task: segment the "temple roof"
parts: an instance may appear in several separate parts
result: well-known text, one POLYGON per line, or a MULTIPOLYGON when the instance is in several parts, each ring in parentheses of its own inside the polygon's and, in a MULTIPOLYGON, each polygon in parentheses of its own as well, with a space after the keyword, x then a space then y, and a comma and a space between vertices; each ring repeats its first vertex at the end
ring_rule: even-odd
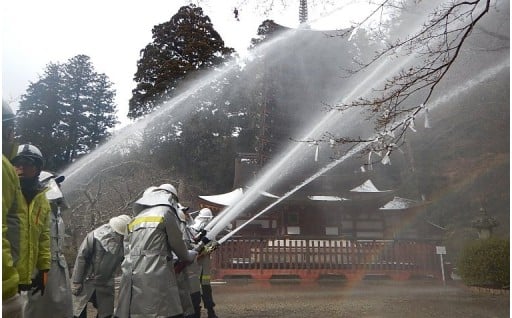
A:
POLYGON ((230 192, 222 194, 206 196, 199 196, 199 198, 208 202, 223 206, 229 206, 240 199, 243 195, 243 190, 242 188, 238 188, 230 192))
POLYGON ((413 200, 408 199, 395 196, 392 200, 388 202, 383 206, 378 209, 382 210, 404 210, 418 205, 420 202, 413 200))
POLYGON ((369 179, 362 184, 361 185, 350 190, 352 192, 388 192, 393 190, 378 190, 371 180, 369 179))

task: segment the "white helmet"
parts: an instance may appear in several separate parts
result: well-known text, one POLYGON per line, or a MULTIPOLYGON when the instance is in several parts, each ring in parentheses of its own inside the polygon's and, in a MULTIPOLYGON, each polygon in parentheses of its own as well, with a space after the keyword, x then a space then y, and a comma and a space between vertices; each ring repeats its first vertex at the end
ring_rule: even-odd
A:
POLYGON ((161 205, 163 205, 175 208, 177 211, 176 204, 178 200, 176 188, 170 184, 163 184, 157 187, 153 186, 147 188, 144 192, 141 198, 134 202, 134 207, 133 207, 135 214, 139 213, 146 207, 151 207, 161 205))
POLYGON ((169 184, 165 183, 167 184, 162 184, 156 189, 153 191, 163 190, 169 193, 174 195, 177 199, 178 197, 177 191, 176 189, 173 185, 169 184))
POLYGON ((127 235, 128 231, 128 225, 131 221, 131 217, 125 214, 114 217, 113 217, 109 220, 109 224, 113 230, 119 234, 123 235, 127 235))
POLYGON ((140 206, 149 207, 161 205, 172 206, 171 202, 169 200, 169 194, 165 192, 161 191, 154 191, 154 190, 149 192, 145 192, 142 197, 137 200, 134 204, 140 206))
POLYGON ((41 171, 40 175, 39 176, 39 180, 48 190, 45 192, 47 199, 51 201, 54 200, 62 199, 63 198, 63 194, 61 190, 60 189, 59 184, 66 178, 63 176, 55 177, 55 175, 47 171, 41 171))
POLYGON ((44 159, 42 154, 38 147, 35 146, 30 144, 23 144, 18 146, 17 155, 10 160, 14 164, 20 160, 21 159, 27 159, 31 161, 39 170, 41 170, 44 164, 44 159))
POLYGON ((210 209, 208 208, 204 208, 199 211, 199 214, 195 217, 194 222, 191 227, 195 230, 198 231, 202 230, 209 222, 213 217, 213 215, 210 209))
POLYGON ((177 205, 177 215, 180 220, 181 221, 186 223, 187 222, 187 218, 186 211, 189 210, 189 207, 185 207, 179 203, 177 205))
POLYGON ((41 171, 39 176, 39 180, 42 184, 43 183, 47 181, 52 178, 55 178, 54 174, 50 172, 46 171, 41 171))
POLYGON ((151 186, 149 187, 143 192, 143 196, 149 193, 154 191, 154 190, 158 188, 155 186, 151 186))
POLYGON ((204 208, 200 210, 198 216, 195 218, 208 219, 212 219, 213 217, 212 211, 208 208, 204 208))

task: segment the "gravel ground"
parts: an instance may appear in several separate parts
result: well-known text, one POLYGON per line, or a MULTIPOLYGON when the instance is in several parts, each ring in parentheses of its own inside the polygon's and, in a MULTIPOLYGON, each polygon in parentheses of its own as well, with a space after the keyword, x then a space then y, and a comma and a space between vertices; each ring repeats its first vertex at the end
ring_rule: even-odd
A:
MULTIPOLYGON (((215 309, 219 318, 263 318, 272 317, 307 318, 317 317, 364 318, 436 318, 440 317, 459 318, 501 318, 510 317, 510 299, 508 294, 494 295, 487 293, 473 291, 458 283, 451 281, 444 286, 441 282, 417 280, 401 282, 385 280, 350 282, 336 282, 308 283, 293 281, 261 282, 242 280, 213 281, 213 294, 216 305, 215 309)), ((95 311, 89 303, 88 317, 95 317, 95 311)), ((202 317, 206 317, 206 312, 203 308, 202 317)))
POLYGON ((213 285, 216 314, 221 318, 244 317, 248 318, 287 317, 305 318, 316 317, 371 318, 403 317, 420 318, 426 317, 477 318, 510 317, 510 302, 509 295, 491 295, 487 293, 476 293, 463 286, 453 283, 443 286, 442 282, 409 281, 405 282, 387 281, 362 281, 358 283, 339 282, 323 283, 261 283, 228 281, 213 285))

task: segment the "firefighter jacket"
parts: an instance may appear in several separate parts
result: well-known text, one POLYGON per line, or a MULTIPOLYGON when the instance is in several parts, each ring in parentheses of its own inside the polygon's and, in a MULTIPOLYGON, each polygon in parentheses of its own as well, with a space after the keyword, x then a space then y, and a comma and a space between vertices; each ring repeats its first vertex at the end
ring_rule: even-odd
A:
MULTIPOLYGON (((188 272, 189 267, 197 267, 197 262, 195 261, 191 263, 186 265, 184 269, 178 272, 175 271, 177 280, 177 284, 179 289, 181 302, 183 309, 185 317, 191 316, 195 313, 194 304, 192 303, 192 299, 190 295, 195 292, 199 292, 200 288, 198 276, 197 277, 197 285, 194 280, 193 282, 188 272)), ((193 249, 191 233, 188 231, 186 222, 180 219, 178 215, 177 216, 178 224, 180 229, 182 232, 182 237, 188 250, 193 249)), ((176 256, 174 260, 177 260, 176 256)), ((192 279, 194 279, 193 275, 192 279)))
MULTIPOLYGON (((189 266, 188 270, 189 278, 191 278, 191 281, 198 285, 202 291, 202 297, 205 308, 213 308, 215 305, 212 295, 211 290, 211 253, 207 253, 202 255, 197 258, 197 262, 193 266, 189 266)), ((199 234, 211 220, 197 218, 194 222, 189 228, 190 231, 194 236, 199 234)))
POLYGON ((19 230, 21 215, 22 213, 20 209, 22 197, 19 179, 14 168, 7 158, 3 154, 2 159, 2 280, 2 299, 5 300, 15 296, 18 290, 19 276, 14 264, 18 258, 19 247, 15 246, 13 248, 12 244, 19 244, 19 240, 10 241, 8 235, 8 228, 13 227, 19 230))
POLYGON ((72 276, 71 283, 79 283, 83 285, 81 292, 77 296, 73 295, 73 308, 74 316, 80 316, 81 312, 86 308, 87 303, 95 291, 96 295, 96 302, 99 318, 113 315, 115 290, 114 287, 114 276, 117 269, 123 260, 123 236, 115 232, 109 224, 105 224, 87 234, 80 247, 77 255, 72 276))
POLYGON ((52 211, 50 221, 51 247, 51 268, 48 274, 48 278, 44 295, 28 293, 28 300, 25 311, 25 316, 33 318, 43 318, 62 317, 64 318, 73 317, 73 309, 68 266, 63 253, 65 233, 65 226, 61 214, 61 210, 57 203, 51 202, 52 211))
MULTIPOLYGON (((198 259, 191 264, 186 267, 185 271, 188 277, 189 285, 191 294, 193 293, 200 292, 201 288, 200 279, 201 268, 198 264, 200 256, 199 255, 198 259)), ((189 227, 193 224, 191 222, 185 223, 181 221, 181 227, 184 234, 183 237, 189 249, 193 249, 197 247, 197 245, 193 240, 195 235, 199 234, 189 227)))
POLYGON ((22 195, 20 202, 21 209, 19 222, 18 226, 9 227, 7 231, 7 237, 11 243, 11 247, 18 255, 19 259, 15 264, 20 278, 19 285, 31 286, 32 278, 38 271, 50 269, 51 260, 50 243, 50 228, 49 224, 51 207, 46 197, 47 188, 41 188, 29 204, 22 195))
POLYGON ((118 305, 116 309, 115 316, 120 318, 165 317, 181 315, 183 310, 180 300, 176 277, 174 270, 173 252, 179 260, 192 261, 194 257, 190 256, 182 237, 177 218, 171 207, 163 205, 144 208, 129 224, 129 232, 124 245, 130 247, 125 253, 125 259, 122 265, 122 274, 118 305))

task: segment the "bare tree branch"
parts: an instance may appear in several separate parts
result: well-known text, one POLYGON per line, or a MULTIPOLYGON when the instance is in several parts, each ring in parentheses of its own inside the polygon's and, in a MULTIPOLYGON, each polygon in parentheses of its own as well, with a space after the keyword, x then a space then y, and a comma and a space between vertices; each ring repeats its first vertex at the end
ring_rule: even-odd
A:
MULTIPOLYGON (((374 129, 378 132, 383 132, 376 140, 368 151, 385 151, 389 153, 405 142, 406 133, 413 123, 414 117, 425 108, 438 85, 450 69, 458 57, 463 46, 479 21, 489 12, 490 0, 475 0, 473 1, 455 1, 436 10, 418 32, 404 39, 387 44, 386 48, 380 51, 366 63, 359 63, 359 67, 351 72, 355 74, 369 67, 387 56, 402 54, 415 54, 421 58, 422 62, 407 69, 403 69, 396 75, 386 81, 382 89, 374 89, 380 96, 373 98, 361 98, 348 104, 330 105, 325 105, 324 109, 341 111, 351 108, 361 108, 367 110, 369 114, 368 120, 374 118, 374 129), (409 103, 412 97, 423 91, 427 92, 419 102, 409 103)), ((326 133, 321 139, 307 142, 325 142, 342 144, 367 142, 373 140, 366 140, 359 137, 337 137, 326 133)), ((370 14, 375 15, 386 6, 396 4, 398 8, 402 3, 385 0, 370 14)), ((367 21, 370 15, 352 29, 359 27, 367 21)))

